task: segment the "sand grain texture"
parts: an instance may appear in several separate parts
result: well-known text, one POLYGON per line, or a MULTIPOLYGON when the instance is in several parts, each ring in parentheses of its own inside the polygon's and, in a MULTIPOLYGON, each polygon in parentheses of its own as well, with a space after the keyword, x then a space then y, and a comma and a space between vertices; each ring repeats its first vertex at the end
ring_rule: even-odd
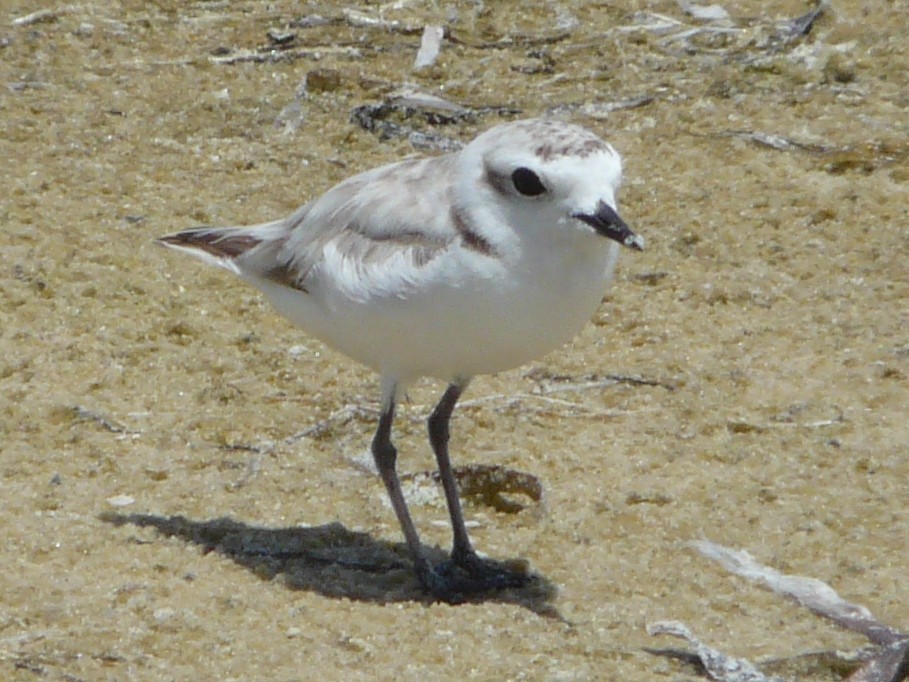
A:
MULTIPOLYGON (((647 637, 647 622, 680 619, 716 647, 752 660, 781 659, 775 673, 809 681, 844 679, 849 671, 805 653, 858 647, 863 641, 724 573, 685 545, 703 537, 747 551, 782 572, 818 577, 897 628, 907 628, 909 327, 909 4, 842 1, 818 19, 809 37, 780 46, 773 27, 810 9, 791 1, 727 3, 736 33, 703 32, 679 42, 652 28, 655 13, 680 21, 675 33, 704 26, 672 2, 574 3, 527 13, 525 3, 452 3, 457 15, 418 1, 382 15, 401 24, 381 27, 322 8, 327 25, 288 27, 310 11, 303 3, 103 3, 90 0, 33 16, 33 3, 6 1, 0 10, 0 351, 0 564, 0 678, 11 680, 287 680, 320 679, 632 680, 693 678, 695 670, 643 650, 679 643, 647 637), (560 593, 548 602, 563 619, 538 615, 532 599, 493 600, 455 607, 419 601, 380 481, 360 466, 374 427, 376 378, 287 325, 242 281, 154 247, 152 238, 190 225, 259 222, 280 216, 352 173, 414 153, 406 140, 381 140, 347 121, 352 108, 381 99, 406 81, 466 106, 513 106, 529 117, 557 107, 610 140, 626 159, 626 183, 619 198, 624 218, 648 240, 645 254, 624 253, 616 283, 600 311, 571 346, 521 370, 476 380, 452 426, 455 463, 489 463, 531 473, 543 482, 546 501, 510 515, 474 501, 466 509, 477 548, 497 558, 525 557, 560 593), (266 47, 268 30, 296 32, 296 59, 213 63, 210 55, 266 47), (433 67, 412 71, 422 26, 447 24, 450 32, 433 67), (608 374, 645 378, 652 383, 603 382, 608 374), (308 95, 294 95, 309 71, 308 95), (284 439, 319 424, 306 438, 284 439)), ((423 421, 442 387, 428 382, 414 388, 396 431, 403 472, 431 467, 423 421)), ((413 509, 427 544, 449 542, 442 499, 428 495, 413 509)), ((470 123, 423 129, 466 140, 502 118, 491 112, 470 123)))

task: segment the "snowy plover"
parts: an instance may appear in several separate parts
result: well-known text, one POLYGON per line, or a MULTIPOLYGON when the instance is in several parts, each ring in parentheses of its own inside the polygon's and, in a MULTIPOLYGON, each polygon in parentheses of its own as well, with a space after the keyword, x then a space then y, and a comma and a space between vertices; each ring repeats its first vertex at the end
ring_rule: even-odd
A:
POLYGON ((281 220, 254 226, 191 229, 161 238, 158 242, 233 271, 260 289, 283 315, 310 334, 378 372, 381 377, 381 417, 370 448, 408 544, 421 586, 439 598, 454 600, 470 592, 521 585, 527 577, 478 558, 466 531, 448 452, 449 417, 472 376, 511 369, 547 353, 573 338, 595 311, 612 276, 621 245, 641 250, 643 242, 617 214, 615 194, 622 175, 618 152, 594 134, 577 126, 553 120, 532 119, 502 124, 488 130, 458 152, 431 158, 406 160, 352 176, 281 220), (399 484, 391 433, 396 401, 407 383, 423 375, 449 382, 446 391, 428 419, 429 439, 437 460, 453 528, 452 560, 434 568, 426 558, 399 484))

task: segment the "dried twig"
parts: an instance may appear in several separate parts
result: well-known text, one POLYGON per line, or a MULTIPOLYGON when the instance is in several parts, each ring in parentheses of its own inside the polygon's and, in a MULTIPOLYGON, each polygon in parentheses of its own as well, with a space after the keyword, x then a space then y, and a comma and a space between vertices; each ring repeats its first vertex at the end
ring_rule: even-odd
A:
MULTIPOLYGON (((515 410, 520 408, 526 412, 547 415, 555 414, 564 418, 607 419, 628 414, 627 410, 609 410, 592 408, 580 403, 551 396, 557 393, 570 393, 601 389, 621 383, 642 386, 657 386, 671 391, 676 389, 673 385, 653 379, 635 376, 610 374, 606 375, 589 374, 577 380, 567 375, 551 375, 531 372, 528 376, 539 381, 533 393, 522 392, 503 394, 492 394, 459 402, 459 408, 467 409, 492 403, 498 405, 500 410, 515 410), (552 383, 542 383, 546 380, 552 383)), ((376 420, 380 408, 358 404, 348 404, 333 412, 327 417, 308 427, 281 440, 280 444, 291 445, 304 438, 318 438, 354 420, 376 420)), ((245 451, 261 454, 273 452, 277 444, 269 440, 253 444, 232 444, 224 446, 225 449, 245 451)), ((409 410, 404 418, 414 422, 421 421, 432 406, 417 406, 416 410, 409 410)))
POLYGON ((583 102, 557 105, 546 110, 546 114, 552 116, 560 116, 577 113, 595 119, 605 119, 613 112, 619 110, 643 107, 654 101, 654 96, 644 95, 636 97, 606 102, 583 102))
POLYGON ((835 150, 829 146, 825 145, 802 142, 776 134, 757 131, 729 131, 720 134, 747 140, 763 146, 767 147, 780 151, 792 151, 796 150, 817 153, 827 153, 835 150))
POLYGON ((311 437, 316 438, 323 436, 330 431, 346 424, 355 419, 375 419, 379 413, 378 408, 371 408, 360 405, 349 404, 331 413, 328 417, 305 429, 283 439, 282 443, 288 445, 292 444, 302 439, 311 437))
POLYGON ((346 22, 352 27, 359 28, 380 29, 397 33, 410 34, 418 34, 423 30, 421 26, 417 24, 404 22, 396 20, 388 20, 376 15, 367 13, 353 8, 346 8, 342 10, 342 14, 346 22))
POLYGON ((113 422, 105 416, 78 405, 74 405, 71 409, 74 415, 78 420, 87 421, 92 421, 98 424, 106 430, 113 433, 129 435, 136 435, 141 432, 132 430, 113 422))
MULTIPOLYGON (((898 682, 906 678, 909 668, 909 635, 882 623, 864 606, 848 602, 827 584, 815 578, 787 575, 759 563, 747 551, 730 549, 709 541, 691 543, 702 554, 718 562, 730 572, 752 581, 761 583, 776 593, 796 601, 800 605, 846 629, 863 634, 877 647, 860 654, 863 664, 848 678, 848 682, 898 682)), ((685 638, 697 649, 697 655, 713 679, 723 682, 756 682, 775 678, 765 678, 751 663, 729 657, 706 646, 692 636, 687 627, 679 623, 655 623, 647 628, 650 634, 668 634, 685 638)))
POLYGON ((229 65, 249 62, 258 63, 273 63, 293 61, 301 59, 319 57, 329 54, 334 54, 357 58, 362 57, 362 51, 356 47, 337 45, 284 49, 250 50, 246 49, 232 51, 227 54, 210 55, 209 60, 214 64, 229 65))
POLYGON ((39 23, 47 23, 55 21, 60 15, 71 12, 75 9, 71 6, 66 6, 55 8, 47 8, 35 11, 29 14, 18 17, 11 21, 11 25, 14 27, 30 26, 39 23))
POLYGON ((662 621, 647 625, 647 633, 653 636, 660 635, 668 635, 685 639, 689 644, 695 648, 697 657, 711 678, 720 682, 784 682, 781 678, 764 676, 755 666, 745 659, 734 658, 705 644, 692 634, 688 627, 678 621, 662 621))
POLYGON ((615 374, 604 374, 592 373, 578 377, 561 374, 553 374, 543 368, 534 368, 524 376, 536 381, 538 385, 534 392, 540 394, 601 388, 617 384, 626 384, 638 386, 650 386, 663 388, 671 392, 677 388, 672 384, 664 381, 639 376, 615 374))
POLYGON ((877 620, 866 607, 848 602, 841 597, 828 585, 820 580, 808 577, 786 575, 759 563, 745 550, 733 550, 709 541, 699 541, 691 544, 703 555, 718 562, 730 572, 755 582, 762 583, 776 593, 794 600, 814 613, 833 621, 842 627, 862 634, 875 644, 888 645, 904 640, 909 646, 909 634, 901 633, 877 620))

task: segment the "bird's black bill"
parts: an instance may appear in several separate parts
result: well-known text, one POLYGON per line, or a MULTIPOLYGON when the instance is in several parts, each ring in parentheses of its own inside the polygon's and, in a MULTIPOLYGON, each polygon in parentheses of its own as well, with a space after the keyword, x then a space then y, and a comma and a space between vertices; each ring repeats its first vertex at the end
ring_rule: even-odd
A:
POLYGON ((600 201, 595 212, 591 214, 581 213, 574 213, 573 217, 589 225, 599 234, 636 250, 643 250, 644 244, 643 238, 632 230, 622 219, 614 209, 604 202, 600 201))

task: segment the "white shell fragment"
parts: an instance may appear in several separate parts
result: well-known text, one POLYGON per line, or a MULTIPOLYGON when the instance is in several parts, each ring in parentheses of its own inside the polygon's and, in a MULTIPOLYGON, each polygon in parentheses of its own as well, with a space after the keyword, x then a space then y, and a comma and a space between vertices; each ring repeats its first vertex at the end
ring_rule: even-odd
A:
POLYGON ((441 47, 441 43, 444 36, 444 30, 442 26, 433 26, 429 25, 424 28, 421 40, 421 44, 414 63, 414 68, 419 69, 431 66, 435 63, 439 55, 441 47))

